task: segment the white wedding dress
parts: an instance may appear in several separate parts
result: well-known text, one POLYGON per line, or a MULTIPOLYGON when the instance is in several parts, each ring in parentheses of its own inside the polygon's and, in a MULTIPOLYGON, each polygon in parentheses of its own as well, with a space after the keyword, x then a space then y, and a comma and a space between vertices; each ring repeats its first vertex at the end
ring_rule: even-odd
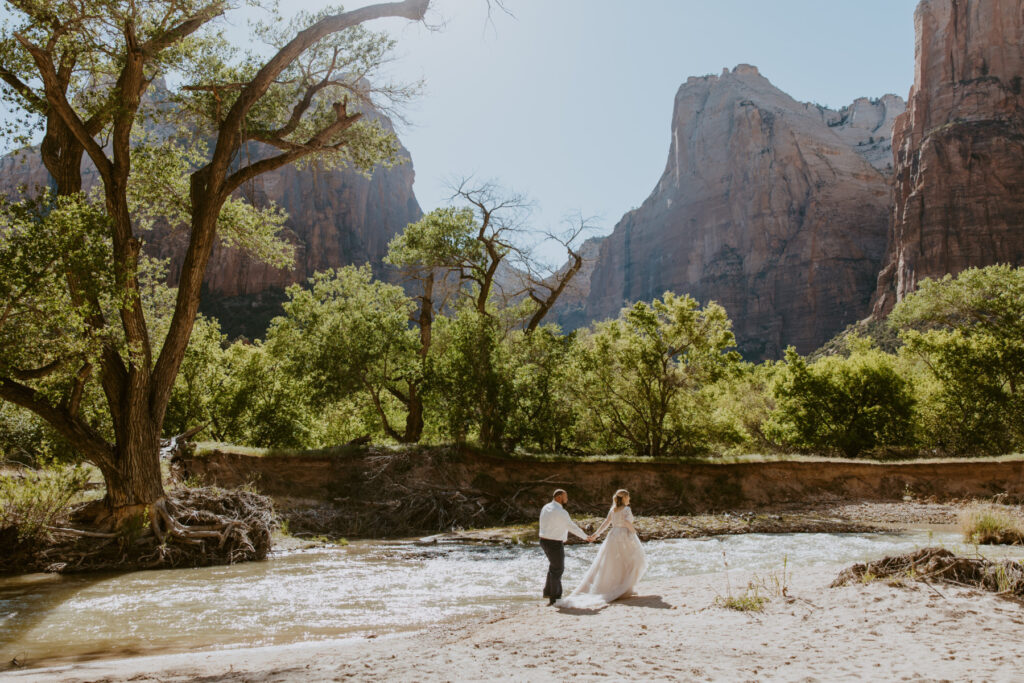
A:
POLYGON ((555 604, 560 607, 579 608, 598 608, 632 592, 647 568, 645 553, 636 534, 632 529, 633 515, 629 507, 625 506, 618 509, 613 508, 596 533, 600 534, 610 524, 612 528, 592 564, 578 586, 570 595, 555 604))

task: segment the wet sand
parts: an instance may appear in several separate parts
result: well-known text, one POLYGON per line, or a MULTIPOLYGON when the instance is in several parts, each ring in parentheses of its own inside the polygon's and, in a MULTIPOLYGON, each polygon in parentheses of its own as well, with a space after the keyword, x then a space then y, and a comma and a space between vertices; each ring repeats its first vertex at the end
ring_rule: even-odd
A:
POLYGON ((639 584, 638 595, 596 611, 561 610, 541 604, 460 624, 449 624, 411 635, 91 662, 67 667, 5 672, 0 679, 16 681, 175 681, 470 680, 548 680, 624 678, 639 680, 769 680, 792 681, 877 680, 1019 680, 1024 647, 1024 605, 989 593, 947 585, 932 587, 917 583, 900 588, 880 581, 839 588, 828 587, 842 566, 797 571, 783 579, 780 572, 701 575, 639 584), (740 595, 751 580, 770 598, 763 612, 739 612, 715 605, 717 596, 740 595), (777 594, 783 583, 786 595, 777 594))

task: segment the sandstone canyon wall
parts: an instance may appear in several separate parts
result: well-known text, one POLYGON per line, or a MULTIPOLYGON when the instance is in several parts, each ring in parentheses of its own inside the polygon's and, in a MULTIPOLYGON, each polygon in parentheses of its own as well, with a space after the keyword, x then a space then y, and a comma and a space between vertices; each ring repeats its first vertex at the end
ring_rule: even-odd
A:
POLYGON ((878 100, 862 99, 839 111, 795 101, 764 78, 754 66, 741 65, 720 75, 690 78, 676 93, 668 161, 660 182, 641 206, 625 215, 601 244, 586 298, 586 320, 614 316, 624 304, 660 296, 667 290, 690 294, 702 302, 714 300, 723 305, 733 321, 740 350, 750 359, 778 357, 790 343, 805 353, 819 346, 849 323, 866 314, 886 247, 890 212, 890 131, 893 119, 905 110, 902 99, 890 94, 878 100))
POLYGON ((1024 35, 1024 3, 1019 0, 922 0, 916 11, 915 77, 906 113, 897 119, 893 137, 895 160, 893 229, 885 265, 879 276, 873 306, 875 316, 883 316, 923 278, 955 274, 968 267, 1005 263, 1024 266, 1024 35))
MULTIPOLYGON (((379 165, 368 178, 353 169, 322 170, 287 166, 263 175, 241 188, 241 194, 256 205, 265 206, 271 201, 284 208, 289 215, 283 235, 297 247, 293 267, 279 270, 253 260, 240 250, 216 245, 205 275, 201 311, 219 318, 226 333, 261 339, 271 318, 279 314, 285 286, 308 279, 314 272, 346 265, 370 263, 378 269, 392 237, 423 215, 413 192, 414 170, 408 153, 403 146, 399 154, 407 162, 387 168, 379 165)), ((34 149, 0 157, 0 192, 10 195, 17 186, 38 187, 49 185, 50 179, 34 149)), ((170 260, 170 284, 175 285, 187 244, 186 233, 156 230, 143 236, 147 253, 170 260)), ((97 182, 96 172, 87 160, 82 169, 86 188, 97 182)), ((393 130, 388 119, 380 119, 389 130, 393 130)))

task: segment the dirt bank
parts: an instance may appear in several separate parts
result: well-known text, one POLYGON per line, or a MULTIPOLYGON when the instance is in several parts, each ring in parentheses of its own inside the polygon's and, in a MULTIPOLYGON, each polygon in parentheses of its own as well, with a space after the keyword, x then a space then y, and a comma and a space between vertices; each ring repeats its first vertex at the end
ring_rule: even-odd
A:
POLYGON ((852 462, 671 463, 617 462, 546 462, 503 457, 452 447, 396 450, 372 447, 344 447, 325 453, 289 455, 255 455, 217 450, 177 461, 179 475, 228 488, 249 484, 276 499, 279 509, 304 528, 329 530, 354 536, 384 536, 511 524, 534 521, 538 508, 556 486, 568 489, 576 513, 604 514, 612 491, 623 486, 633 492, 633 509, 640 515, 689 515, 726 510, 764 510, 806 506, 825 508, 860 500, 901 501, 906 497, 934 500, 985 498, 1004 493, 1010 501, 1024 498, 1024 461, 1009 460, 991 461, 919 462, 893 464, 852 462))

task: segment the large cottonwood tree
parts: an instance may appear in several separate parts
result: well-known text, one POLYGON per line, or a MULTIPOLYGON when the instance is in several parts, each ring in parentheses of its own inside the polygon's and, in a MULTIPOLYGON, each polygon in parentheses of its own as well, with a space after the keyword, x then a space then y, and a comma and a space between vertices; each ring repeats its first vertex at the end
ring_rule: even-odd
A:
MULTIPOLYGON (((295 162, 349 163, 363 169, 394 159, 397 142, 368 116, 374 71, 386 58, 391 42, 362 28, 364 22, 389 16, 421 21, 430 0, 383 3, 348 11, 327 10, 290 21, 272 21, 257 32, 269 47, 252 53, 236 50, 222 36, 225 15, 240 4, 227 0, 9 0, 9 14, 0 32, 0 97, 16 114, 9 120, 8 135, 44 133, 38 152, 52 179, 53 194, 6 206, 0 225, 0 287, 5 300, 0 315, 0 397, 40 415, 104 473, 112 519, 120 521, 145 510, 175 530, 162 507, 164 496, 159 464, 159 442, 167 405, 196 317, 205 270, 217 238, 232 234, 235 243, 282 256, 274 237, 281 218, 273 211, 248 210, 237 198, 239 189, 261 174, 295 162), (156 219, 186 231, 188 247, 176 278, 178 292, 158 325, 149 314, 145 294, 144 228, 156 219), (82 412, 83 398, 93 390, 105 406, 109 428, 82 412), (164 77, 181 82, 164 101, 153 101, 154 86, 164 77), (91 165, 99 179, 87 197, 82 170, 91 165)), ((384 94, 402 98, 409 91, 382 87, 384 94)))

